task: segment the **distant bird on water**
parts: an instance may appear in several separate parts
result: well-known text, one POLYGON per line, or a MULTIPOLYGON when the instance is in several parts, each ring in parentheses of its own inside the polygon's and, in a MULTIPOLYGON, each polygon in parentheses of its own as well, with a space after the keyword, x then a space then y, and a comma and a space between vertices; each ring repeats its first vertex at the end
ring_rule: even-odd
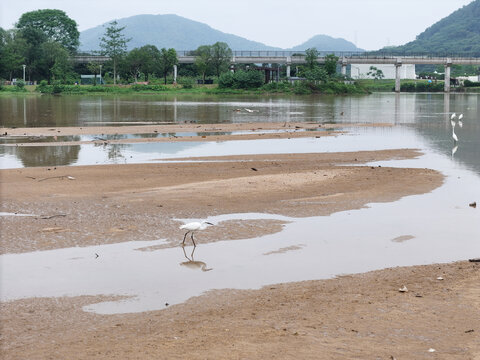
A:
POLYGON ((196 244, 194 240, 194 232, 196 231, 200 231, 205 229, 210 225, 215 225, 209 222, 204 221, 202 222, 193 222, 185 224, 179 227, 179 229, 188 230, 185 234, 182 244, 183 247, 185 244, 186 237, 190 232, 191 234, 191 239, 193 243, 194 247, 196 244))

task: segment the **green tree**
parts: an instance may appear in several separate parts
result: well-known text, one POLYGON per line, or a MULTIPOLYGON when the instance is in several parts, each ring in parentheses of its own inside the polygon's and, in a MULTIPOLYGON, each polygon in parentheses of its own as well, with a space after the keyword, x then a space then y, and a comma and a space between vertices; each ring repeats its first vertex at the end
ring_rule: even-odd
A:
POLYGON ((162 75, 164 78, 164 83, 167 84, 167 77, 169 73, 173 71, 173 66, 177 64, 178 62, 176 50, 172 48, 168 49, 162 48, 160 51, 160 53, 158 65, 158 73, 162 75))
POLYGON ((10 80, 14 77, 14 74, 19 74, 22 70, 22 65, 25 64, 24 50, 26 45, 24 40, 15 36, 15 31, 11 30, 7 31, 1 28, 0 29, 0 78, 6 78, 10 80))
POLYGON ((157 65, 160 60, 161 53, 157 47, 153 45, 146 45, 139 48, 144 56, 144 62, 142 63, 141 70, 145 76, 145 81, 148 81, 149 75, 156 72, 157 65))
POLYGON ((20 30, 35 29, 43 33, 47 39, 61 44, 66 49, 70 52, 75 51, 79 44, 79 33, 77 27, 77 23, 72 19, 68 17, 64 11, 51 9, 45 9, 28 12, 23 14, 16 25, 16 28, 20 30))
POLYGON ((22 51, 22 53, 25 59, 26 69, 29 80, 35 79, 48 78, 48 72, 42 66, 44 53, 42 49, 42 45, 49 40, 47 37, 41 30, 29 27, 19 30, 16 32, 16 40, 22 41, 24 45, 22 51))
POLYGON ((368 74, 366 75, 371 76, 375 79, 373 80, 378 80, 384 78, 384 74, 383 71, 373 66, 370 66, 369 71, 370 69, 370 71, 366 73, 368 74))
POLYGON ((227 70, 230 64, 232 57, 232 51, 226 43, 222 42, 217 42, 211 46, 211 63, 215 73, 218 78, 221 73, 227 70))
POLYGON ((313 70, 317 65, 318 67, 318 63, 317 61, 319 54, 318 50, 315 48, 310 48, 305 51, 306 55, 305 56, 306 65, 308 69, 313 70))
POLYGON ((100 40, 100 46, 103 50, 103 54, 109 56, 112 60, 113 64, 113 68, 114 86, 116 83, 117 74, 116 73, 118 61, 125 55, 127 47, 127 43, 132 39, 127 39, 122 32, 126 27, 119 27, 117 21, 114 21, 108 24, 111 25, 107 27, 103 37, 100 40))
POLYGON ((69 54, 67 50, 60 44, 52 41, 48 41, 41 45, 42 55, 42 60, 40 65, 43 69, 43 71, 47 73, 49 82, 52 80, 56 80, 65 83, 70 74, 72 70, 72 66, 69 59, 69 54))
POLYGON ((87 68, 94 76, 94 80, 93 85, 96 86, 97 80, 97 73, 99 73, 101 68, 100 67, 100 63, 96 62, 90 62, 87 64, 87 68))
POLYGON ((196 51, 195 52, 196 55, 195 60, 195 65, 199 74, 203 75, 202 76, 203 81, 205 82, 206 75, 212 65, 211 54, 211 46, 207 45, 203 45, 199 47, 198 47, 196 51))
POLYGON ((336 74, 337 64, 339 58, 333 54, 330 54, 325 56, 325 62, 324 67, 326 72, 330 77, 336 74))
POLYGON ((135 48, 126 55, 125 60, 125 64, 128 71, 133 77, 136 84, 141 71, 141 70, 147 60, 146 55, 140 48, 135 48))
POLYGON ((328 79, 328 75, 325 69, 321 67, 317 66, 316 68, 312 69, 306 69, 303 73, 302 75, 308 80, 313 81, 327 81, 328 79))

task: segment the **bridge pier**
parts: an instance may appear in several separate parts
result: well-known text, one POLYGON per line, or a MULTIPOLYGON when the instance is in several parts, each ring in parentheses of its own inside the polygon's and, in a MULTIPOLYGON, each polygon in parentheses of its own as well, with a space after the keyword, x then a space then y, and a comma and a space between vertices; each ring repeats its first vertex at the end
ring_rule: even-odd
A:
POLYGON ((341 66, 341 74, 344 76, 346 76, 347 72, 347 63, 345 57, 342 57, 341 66))
POLYGON ((290 79, 291 75, 291 57, 289 56, 287 57, 286 70, 286 76, 287 80, 290 79))
POLYGON ((401 89, 400 73, 400 69, 402 65, 402 60, 399 58, 397 58, 395 65, 395 92, 399 93, 401 89))
POLYGON ((452 60, 449 58, 448 57, 445 66, 445 72, 444 87, 444 91, 447 93, 451 92, 450 91, 450 86, 451 70, 452 60))

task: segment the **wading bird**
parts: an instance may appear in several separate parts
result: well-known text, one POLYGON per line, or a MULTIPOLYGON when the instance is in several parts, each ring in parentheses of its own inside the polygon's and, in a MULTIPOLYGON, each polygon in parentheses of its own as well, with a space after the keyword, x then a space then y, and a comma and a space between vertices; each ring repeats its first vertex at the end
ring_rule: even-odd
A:
POLYGON ((451 116, 451 120, 454 120, 456 117, 456 113, 453 113, 451 116))
POLYGON ((462 118, 463 120, 463 114, 460 114, 458 118, 458 124, 461 129, 463 127, 463 123, 462 118))
POLYGON ((191 238, 194 246, 196 246, 194 239, 194 232, 197 231, 203 230, 207 228, 207 225, 215 225, 209 222, 204 221, 202 222, 193 222, 185 224, 181 226, 180 225, 180 229, 187 230, 185 234, 182 244, 183 247, 185 244, 186 237, 190 232, 191 234, 191 238))

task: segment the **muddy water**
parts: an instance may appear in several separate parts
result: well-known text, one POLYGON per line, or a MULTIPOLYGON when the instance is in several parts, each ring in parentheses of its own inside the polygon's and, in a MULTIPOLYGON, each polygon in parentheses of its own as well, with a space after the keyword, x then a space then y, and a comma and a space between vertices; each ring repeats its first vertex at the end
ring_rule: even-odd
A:
MULTIPOLYGON (((104 96, 62 96, 0 97, 1 118, 0 125, 7 127, 98 126, 119 126, 123 124, 184 123, 279 122, 292 121, 348 123, 387 123, 400 125, 393 130, 355 130, 354 134, 371 134, 396 138, 390 147, 423 147, 448 155, 452 153, 453 143, 449 118, 452 112, 464 114, 463 127, 457 125, 455 131, 460 140, 454 159, 480 172, 480 96, 476 94, 375 94, 370 96, 348 97, 225 97, 154 95, 104 96), (404 134, 402 142, 398 141, 398 133, 404 134)), ((25 140, 0 138, 0 168, 117 163, 136 163, 168 158, 207 155, 218 150, 225 154, 239 154, 247 148, 254 152, 271 147, 260 142, 242 143, 196 143, 170 144, 162 143, 134 144, 76 145, 52 147, 11 147, 12 142, 25 140)), ((297 151, 299 141, 272 141, 280 151, 287 152, 297 151)), ((351 139, 353 150, 372 148, 369 140, 357 136, 351 139)), ((141 134, 137 135, 114 135, 119 138, 154 137, 162 134, 141 134)), ((311 146, 321 146, 329 148, 332 141, 323 138, 311 146)), ((74 137, 74 141, 87 140, 91 137, 74 137)), ((52 141, 47 139, 31 139, 31 141, 52 141)), ((176 136, 187 135, 171 133, 176 136)))

